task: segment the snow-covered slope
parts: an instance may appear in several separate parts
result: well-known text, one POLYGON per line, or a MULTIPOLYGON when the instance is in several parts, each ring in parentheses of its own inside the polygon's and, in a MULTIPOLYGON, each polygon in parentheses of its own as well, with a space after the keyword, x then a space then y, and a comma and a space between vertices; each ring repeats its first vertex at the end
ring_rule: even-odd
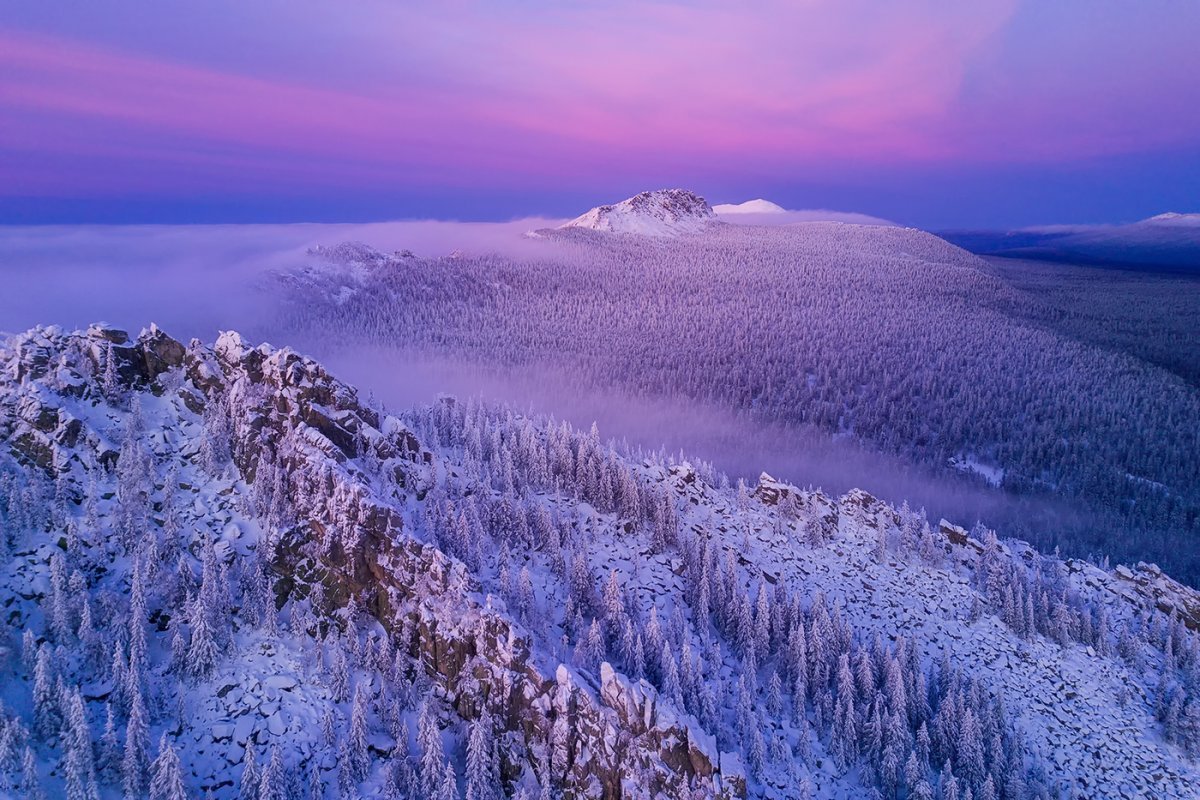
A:
POLYGON ((731 487, 706 466, 619 455, 596 434, 452 399, 398 416, 382 414, 308 358, 225 334, 213 345, 183 344, 152 328, 136 338, 99 326, 81 334, 38 328, 0 344, 0 795, 39 797, 193 796, 274 798, 753 797, 1194 797, 1200 741, 1200 597, 1148 566, 1111 569, 1052 557, 852 492, 838 499, 762 477, 754 487, 731 487))
POLYGON ((616 204, 598 206, 560 227, 655 236, 671 236, 702 231, 717 221, 713 210, 702 197, 684 189, 666 189, 640 193, 616 204))
POLYGON ((743 202, 739 204, 719 204, 713 207, 714 212, 719 215, 736 214, 786 213, 786 209, 770 201, 760 198, 743 202))
POLYGON ((1149 218, 1137 224, 1145 225, 1190 227, 1200 228, 1200 213, 1190 213, 1166 212, 1149 218))
POLYGON ((318 294, 339 305, 344 304, 358 293, 369 278, 375 279, 383 272, 413 263, 416 257, 410 250, 401 250, 388 254, 360 242, 348 241, 329 246, 312 247, 307 252, 308 257, 302 265, 286 270, 269 272, 266 284, 267 292, 275 291, 278 284, 293 292, 318 294))
POLYGON ((789 210, 765 199, 756 199, 737 204, 720 204, 713 207, 718 217, 727 222, 740 225, 775 226, 814 222, 836 222, 855 225, 864 225, 893 227, 897 224, 882 218, 860 213, 818 209, 789 210))

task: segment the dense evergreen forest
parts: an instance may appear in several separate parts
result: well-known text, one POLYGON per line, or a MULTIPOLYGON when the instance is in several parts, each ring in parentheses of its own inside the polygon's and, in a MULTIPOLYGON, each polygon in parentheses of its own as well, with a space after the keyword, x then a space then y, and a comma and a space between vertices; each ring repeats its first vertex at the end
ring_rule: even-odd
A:
POLYGON ((1015 497, 1063 500, 1072 513, 1003 523, 1004 531, 1068 553, 1157 562, 1188 582, 1200 581, 1200 562, 1190 544, 1200 531, 1200 394, 1185 321, 1194 317, 1194 293, 1154 283, 1129 306, 1098 296, 1080 276, 1057 283, 1054 275, 1015 282, 1013 275, 934 236, 910 229, 814 223, 774 228, 717 226, 703 235, 656 239, 576 230, 539 233, 545 257, 527 258, 459 254, 434 260, 350 245, 316 251, 313 264, 280 276, 290 298, 283 325, 300 340, 386 345, 490 366, 552 365, 570 373, 581 387, 616 386, 636 395, 681 398, 718 404, 758 419, 819 428, 938 470, 958 469, 1015 497))

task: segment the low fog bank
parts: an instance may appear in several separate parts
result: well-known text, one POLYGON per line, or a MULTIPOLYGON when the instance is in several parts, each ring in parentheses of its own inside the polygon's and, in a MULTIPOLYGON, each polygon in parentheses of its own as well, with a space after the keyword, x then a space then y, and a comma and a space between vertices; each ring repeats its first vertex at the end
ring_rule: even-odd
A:
POLYGON ((501 223, 469 223, 429 221, 342 224, 147 226, 40 226, 0 227, 0 276, 6 289, 0 293, 0 331, 15 332, 45 323, 80 329, 100 320, 136 331, 153 321, 176 337, 213 339, 219 330, 234 328, 251 335, 268 335, 261 323, 268 317, 273 298, 259 288, 266 273, 303 264, 309 247, 363 240, 382 250, 407 249, 427 257, 455 252, 496 252, 518 257, 546 244, 522 238, 524 232, 560 222, 540 218, 501 223))
POLYGON ((464 400, 471 397, 507 404, 519 411, 561 418, 584 430, 595 421, 603 439, 616 441, 634 451, 660 452, 709 462, 732 479, 743 478, 753 487, 762 472, 798 486, 814 486, 836 495, 860 487, 890 502, 926 508, 933 524, 942 516, 968 528, 979 520, 1010 535, 1047 543, 1049 532, 1085 524, 1085 518, 1062 502, 1014 496, 965 476, 935 472, 895 457, 872 451, 847 438, 835 438, 813 428, 802 429, 749 418, 715 406, 631 395, 618 390, 583 387, 571 375, 553 368, 494 369, 384 348, 343 348, 319 346, 315 354, 335 373, 392 410, 433 402, 439 395, 451 395, 464 400))

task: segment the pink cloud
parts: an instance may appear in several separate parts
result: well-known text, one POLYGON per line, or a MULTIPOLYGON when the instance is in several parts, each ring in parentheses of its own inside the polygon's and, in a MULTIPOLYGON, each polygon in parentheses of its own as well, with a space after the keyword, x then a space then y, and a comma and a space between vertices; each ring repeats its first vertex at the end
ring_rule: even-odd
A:
MULTIPOLYGON (((835 169, 846 164, 1016 160, 1121 152, 1148 142, 1167 144, 1195 135, 1193 128, 1165 125, 1148 134, 1110 106, 1084 75, 1038 82, 1043 62, 1033 58, 1015 85, 1005 84, 1014 52, 1005 35, 1019 9, 1017 0, 948 4, 934 0, 891 5, 861 0, 727 4, 716 0, 502 5, 461 0, 396 4, 367 0, 339 11, 335 27, 326 8, 298 1, 295 25, 309 35, 323 31, 345 58, 329 59, 327 75, 292 52, 239 53, 235 62, 181 46, 191 61, 165 57, 170 42, 98 44, 46 33, 0 29, 0 161, 11 175, 0 190, 11 195, 61 193, 66 185, 141 191, 177 187, 212 191, 299 186, 548 185, 603 177, 701 169, 707 174, 835 169)), ((1121 83, 1122 110, 1162 103, 1165 92, 1144 91, 1133 73, 1121 83)), ((268 18, 243 41, 270 43, 277 34, 268 18)), ((203 34, 218 42, 229 22, 218 17, 203 34)))

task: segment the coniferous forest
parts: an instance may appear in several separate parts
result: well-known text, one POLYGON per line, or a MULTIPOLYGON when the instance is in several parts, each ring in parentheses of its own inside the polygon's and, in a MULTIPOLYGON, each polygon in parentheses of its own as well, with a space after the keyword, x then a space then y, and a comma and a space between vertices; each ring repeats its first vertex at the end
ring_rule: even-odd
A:
POLYGON ((1188 583, 1200 580, 1199 552, 1191 545, 1200 529, 1200 387, 1197 377, 1195 280, 1089 271, 1086 280, 1064 268, 1048 275, 977 258, 933 236, 913 229, 814 223, 774 228, 723 225, 700 237, 656 239, 573 229, 544 233, 542 257, 457 256, 429 259, 348 245, 318 250, 308 266, 286 271, 278 280, 290 299, 281 326, 317 351, 365 345, 440 356, 502 372, 520 366, 549 366, 578 393, 614 385, 635 396, 684 398, 729 409, 752 420, 818 429, 940 471, 962 473, 1013 498, 1013 510, 985 521, 1048 549, 1133 563, 1154 561, 1188 583))

